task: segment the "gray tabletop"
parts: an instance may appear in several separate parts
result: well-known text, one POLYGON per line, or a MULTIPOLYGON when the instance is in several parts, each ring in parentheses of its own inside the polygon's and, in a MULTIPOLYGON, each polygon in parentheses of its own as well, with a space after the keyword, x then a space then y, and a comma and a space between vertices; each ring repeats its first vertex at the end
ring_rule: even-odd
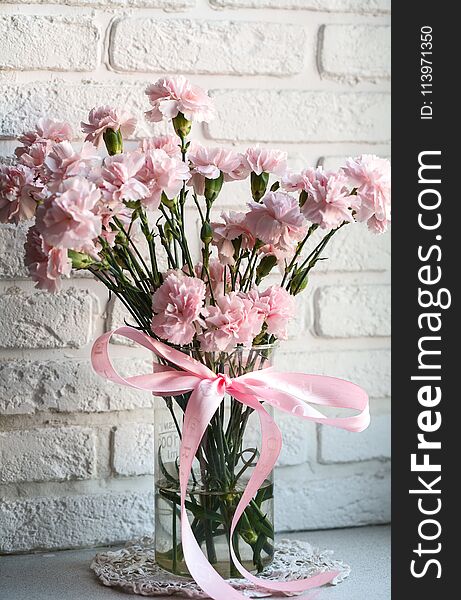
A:
MULTIPOLYGON (((89 569, 89 564, 96 551, 92 549, 74 550, 0 557, 0 600, 113 600, 129 597, 125 593, 101 585, 89 569)), ((351 565, 352 571, 349 579, 335 587, 329 586, 321 589, 315 596, 316 600, 390 600, 390 528, 385 526, 293 533, 282 536, 309 541, 315 547, 332 549, 336 558, 341 559, 351 565)))

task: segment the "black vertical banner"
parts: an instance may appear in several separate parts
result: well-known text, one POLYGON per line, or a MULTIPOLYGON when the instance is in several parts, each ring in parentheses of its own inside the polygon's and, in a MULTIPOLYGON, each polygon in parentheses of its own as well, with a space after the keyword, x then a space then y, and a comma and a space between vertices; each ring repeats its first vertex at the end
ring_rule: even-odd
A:
POLYGON ((459 105, 460 71, 457 65, 461 34, 454 14, 449 13, 449 2, 421 0, 413 4, 401 0, 392 4, 393 59, 392 114, 393 136, 392 163, 393 188, 392 263, 393 279, 393 371, 392 410, 393 414, 392 541, 392 597, 396 600, 415 598, 421 600, 448 597, 440 594, 457 588, 460 568, 454 569, 459 558, 461 479, 459 461, 461 452, 460 395, 461 360, 459 303, 454 286, 461 276, 461 181, 459 105))

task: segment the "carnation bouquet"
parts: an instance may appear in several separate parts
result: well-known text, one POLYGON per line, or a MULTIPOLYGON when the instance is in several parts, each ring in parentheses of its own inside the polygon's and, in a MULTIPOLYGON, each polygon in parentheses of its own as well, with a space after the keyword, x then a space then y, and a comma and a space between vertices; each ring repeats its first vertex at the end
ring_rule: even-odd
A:
MULTIPOLYGON (((164 398, 156 417, 156 545, 158 562, 173 573, 199 575, 192 567, 191 550, 199 546, 214 569, 226 577, 238 577, 242 565, 250 572, 260 571, 273 554, 272 476, 268 471, 244 503, 242 497, 265 449, 253 423, 256 412, 264 425, 260 405, 283 407, 295 384, 280 375, 278 389, 270 367, 277 342, 286 338, 288 321, 296 315, 295 296, 304 290, 330 239, 344 227, 366 222, 372 232, 384 232, 390 220, 390 169, 388 161, 369 154, 349 159, 336 173, 308 167, 299 173, 288 170, 286 152, 255 146, 241 152, 228 148, 204 146, 189 139, 192 124, 214 118, 213 102, 205 91, 181 77, 161 79, 145 90, 152 109, 145 113, 148 122, 171 121, 171 135, 143 139, 132 151, 123 150, 124 141, 134 133, 136 121, 129 113, 109 106, 94 107, 81 125, 86 141, 76 150, 70 125, 42 117, 35 129, 20 136, 14 164, 0 167, 0 223, 31 221, 25 246, 25 261, 38 288, 55 292, 72 269, 87 269, 121 301, 130 315, 129 325, 118 332, 150 348, 156 356, 153 374, 124 379, 113 373, 106 356, 107 346, 98 346, 93 357, 96 368, 110 379, 151 391, 164 398), (223 187, 239 180, 248 180, 248 204, 245 211, 214 214, 213 206, 223 187), (206 403, 189 408, 199 397, 206 397, 225 396, 207 418, 190 458, 190 467, 185 474, 187 442, 206 410, 206 403), (201 253, 194 255, 185 217, 195 207, 201 253), (197 546, 190 545, 188 525, 197 546), (205 390, 204 379, 217 387, 205 390), (187 481, 187 489, 180 485, 183 474, 187 481), (101 368, 97 354, 107 360, 101 368), (108 157, 97 150, 105 145, 108 157)), ((316 380, 291 393, 290 399, 311 392, 309 400, 328 405, 328 394, 317 393, 316 380)), ((295 411, 294 404, 287 410, 315 421, 342 426, 316 412, 295 411)), ((359 430, 365 424, 349 421, 348 428, 359 430)), ((343 406, 358 408, 350 399, 343 406)))

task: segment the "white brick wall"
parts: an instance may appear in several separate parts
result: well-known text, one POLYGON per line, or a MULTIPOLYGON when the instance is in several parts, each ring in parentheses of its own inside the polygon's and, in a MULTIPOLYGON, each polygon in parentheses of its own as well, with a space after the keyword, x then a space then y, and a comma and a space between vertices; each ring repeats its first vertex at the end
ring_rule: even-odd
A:
MULTIPOLYGON (((241 148, 253 141, 286 149, 293 168, 320 163, 335 169, 347 155, 370 152, 389 157, 389 0, 65 0, 1 1, 0 34, 0 157, 7 157, 14 146, 13 138, 44 114, 70 120, 77 136, 79 122, 94 104, 127 105, 141 119, 135 138, 154 131, 141 120, 147 106, 143 91, 145 84, 168 72, 183 72, 213 92, 220 117, 208 127, 195 128, 195 137, 212 144, 218 141, 241 148)), ((121 322, 125 315, 89 277, 74 277, 56 297, 34 291, 19 257, 24 241, 24 229, 0 225, 0 552, 69 547, 120 541, 152 531, 153 396, 111 385, 92 374, 89 363, 90 339, 121 322)), ((364 227, 346 227, 335 237, 300 303, 300 315, 277 359, 281 368, 341 376, 365 386, 371 396, 372 426, 362 434, 351 434, 298 422, 288 415, 277 416, 286 442, 276 472, 277 529, 322 528, 389 521, 389 441, 390 423, 389 282, 390 236, 371 236, 364 227)), ((117 364, 128 374, 147 370, 143 355, 131 346, 113 345, 117 364)), ((245 185, 238 183, 216 203, 227 209, 240 206, 247 198, 245 185)))
POLYGON ((319 64, 321 73, 325 78, 353 80, 390 78, 390 26, 351 25, 333 24, 324 27, 320 33, 319 64))
POLYGON ((278 23, 264 22, 214 21, 183 19, 163 19, 125 18, 115 22, 111 31, 110 61, 115 70, 122 71, 158 72, 164 70, 173 72, 222 74, 231 75, 273 75, 284 76, 299 73, 302 69, 306 53, 304 28, 289 24, 281 28, 278 23), (135 42, 140 38, 144 41, 143 45, 135 42))
POLYGON ((90 17, 71 18, 56 16, 37 16, 16 15, 0 17, 0 69, 12 69, 31 70, 52 69, 58 71, 91 71, 95 69, 99 61, 99 31, 90 17), (68 44, 71 38, 79 40, 80 44, 68 44), (42 42, 47 39, 52 43, 46 44, 42 42))

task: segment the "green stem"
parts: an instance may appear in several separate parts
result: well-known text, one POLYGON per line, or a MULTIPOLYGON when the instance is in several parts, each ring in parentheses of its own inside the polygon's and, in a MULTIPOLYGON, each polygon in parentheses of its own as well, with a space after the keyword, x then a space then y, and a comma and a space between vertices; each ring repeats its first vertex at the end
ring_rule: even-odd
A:
POLYGON ((310 226, 306 235, 303 239, 298 245, 296 252, 285 271, 284 276, 281 283, 281 287, 283 287, 285 283, 288 276, 295 264, 297 259, 300 255, 306 242, 316 230, 319 227, 317 223, 310 226))

